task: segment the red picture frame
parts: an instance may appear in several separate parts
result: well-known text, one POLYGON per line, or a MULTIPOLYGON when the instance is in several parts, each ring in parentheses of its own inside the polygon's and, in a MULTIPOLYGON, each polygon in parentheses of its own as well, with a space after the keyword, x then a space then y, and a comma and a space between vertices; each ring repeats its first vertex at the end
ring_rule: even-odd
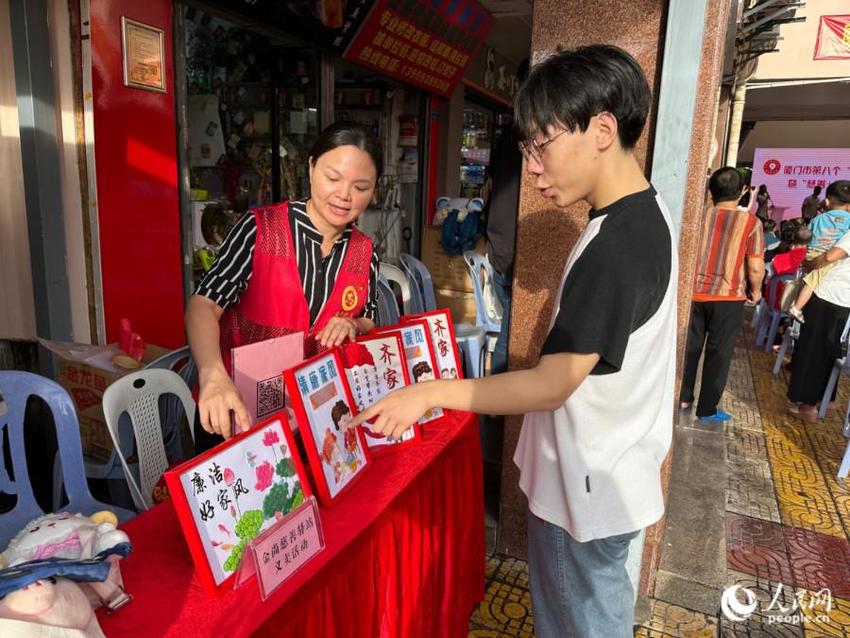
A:
POLYGON ((458 346, 452 318, 449 308, 444 308, 437 310, 411 315, 402 319, 403 322, 422 319, 427 320, 433 348, 441 379, 463 379, 463 361, 458 346), (446 345, 451 347, 446 357, 442 356, 439 347, 442 337, 435 332, 434 322, 435 318, 445 318, 449 335, 449 341, 446 345), (451 370, 452 366, 455 371, 455 376, 451 376, 450 371, 447 376, 443 376, 443 370, 451 370), (453 365, 446 367, 445 360, 450 357, 453 365))
MULTIPOLYGON (((425 319, 410 319, 392 326, 379 327, 373 333, 378 334, 396 333, 401 337, 407 361, 409 373, 413 384, 421 380, 437 380, 437 365, 428 323, 425 319), (424 335, 423 343, 407 344, 404 334, 412 328, 418 328, 424 335), (419 364, 411 360, 415 358, 427 363, 431 374, 430 378, 425 379, 417 378, 416 369, 419 364), (424 352, 420 352, 418 356, 412 357, 409 352, 410 348, 424 345, 424 352)), ((445 418, 445 411, 441 408, 435 408, 430 416, 426 414, 419 421, 419 425, 433 424, 437 422, 442 422, 445 418)))
MULTIPOLYGON (((406 431, 401 440, 397 442, 388 442, 387 438, 372 432, 368 424, 360 424, 371 456, 380 456, 417 443, 421 441, 421 429, 418 423, 414 423, 412 427, 406 431), (376 440, 384 441, 378 444, 376 440)), ((358 337, 354 343, 359 344, 382 342, 394 339, 399 358, 398 364, 392 367, 400 369, 402 377, 397 385, 399 389, 410 385, 410 376, 404 352, 401 335, 394 333, 374 333, 364 336, 358 337)), ((346 379, 353 397, 355 406, 358 412, 369 406, 361 406, 354 395, 356 389, 353 385, 349 366, 352 362, 348 360, 346 351, 352 344, 340 346, 340 354, 346 373, 346 379)), ((385 382, 384 387, 373 403, 378 401, 395 388, 386 388, 385 382)))
POLYGON ((349 428, 348 423, 358 413, 348 385, 338 350, 334 349, 311 358, 284 372, 284 379, 296 416, 320 503, 325 507, 332 507, 338 498, 348 491, 351 485, 371 465, 371 457, 363 434, 357 426, 349 428), (336 398, 335 406, 343 402, 348 411, 334 418, 333 409, 327 404, 336 398), (325 426, 325 432, 320 445, 317 434, 325 426), (340 450, 338 432, 342 435, 344 449, 340 450), (343 476, 349 476, 341 487, 336 487, 343 476), (327 418, 328 425, 312 421, 327 418), (345 415, 349 417, 344 425, 340 425, 340 421, 345 415), (305 395, 310 396, 309 415, 305 395), (327 378, 319 374, 324 365, 327 378), (355 470, 350 459, 359 464, 355 470), (316 384, 313 383, 312 373, 316 373, 316 384), (333 478, 334 484, 329 483, 329 473, 333 478), (331 424, 337 431, 331 431, 331 424))
MULTIPOLYGON (((265 469, 267 453, 263 448, 271 448, 281 440, 267 434, 271 431, 282 432, 285 448, 281 445, 281 456, 291 459, 301 492, 301 502, 313 494, 307 474, 301 461, 291 427, 284 412, 280 412, 252 428, 183 463, 164 474, 180 524, 202 586, 207 595, 215 596, 231 589, 239 567, 239 560, 229 569, 218 552, 235 550, 229 555, 235 557, 237 547, 241 543, 243 547, 275 523, 276 516, 264 517, 265 497, 262 508, 263 518, 261 525, 250 538, 240 536, 236 528, 246 517, 246 512, 255 511, 257 506, 246 505, 244 489, 255 493, 254 498, 267 489, 266 498, 270 497, 275 485, 289 482, 284 480, 266 485, 264 489, 259 489, 261 470, 265 469), (218 540, 212 538, 209 521, 215 518, 199 520, 195 513, 199 503, 203 510, 208 504, 214 508, 214 514, 225 514, 216 523, 212 532, 218 540), (220 507, 217 512, 212 504, 216 489, 224 489, 230 508, 220 507), (202 479, 209 479, 214 485, 209 493, 211 498, 206 498, 207 485, 198 494, 192 477, 197 475, 202 479), (242 478, 253 473, 258 482, 250 488, 243 485, 242 478), (219 481, 215 481, 210 469, 217 466, 223 470, 219 481), (238 466, 235 458, 244 459, 248 467, 239 467, 235 472, 230 468, 238 466), (240 519, 234 522, 226 517, 236 509, 240 519), (240 493, 243 497, 242 506, 239 502, 240 493), (229 499, 232 494, 236 504, 229 499), (274 425, 279 422, 280 430, 274 425)), ((277 475, 278 455, 276 450, 268 450, 273 452, 275 474, 268 478, 268 472, 263 472, 262 481, 273 481, 277 475)), ((292 511, 301 503, 297 503, 281 514, 292 511)), ((291 495, 293 502, 298 499, 294 491, 291 495)), ((254 527, 246 523, 243 529, 254 527)))

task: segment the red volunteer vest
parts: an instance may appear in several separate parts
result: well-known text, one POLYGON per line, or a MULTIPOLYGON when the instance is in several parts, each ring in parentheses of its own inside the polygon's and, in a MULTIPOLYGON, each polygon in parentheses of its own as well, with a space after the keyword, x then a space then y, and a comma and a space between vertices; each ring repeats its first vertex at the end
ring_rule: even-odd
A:
POLYGON ((346 254, 333 288, 314 325, 310 327, 310 313, 297 266, 295 247, 290 228, 287 201, 253 210, 257 228, 253 256, 252 275, 247 288, 238 301, 227 309, 220 320, 220 345, 225 368, 231 373, 231 348, 297 332, 305 332, 305 356, 310 357, 322 350, 314 336, 334 317, 356 317, 363 309, 367 301, 372 241, 357 228, 353 228, 346 254))

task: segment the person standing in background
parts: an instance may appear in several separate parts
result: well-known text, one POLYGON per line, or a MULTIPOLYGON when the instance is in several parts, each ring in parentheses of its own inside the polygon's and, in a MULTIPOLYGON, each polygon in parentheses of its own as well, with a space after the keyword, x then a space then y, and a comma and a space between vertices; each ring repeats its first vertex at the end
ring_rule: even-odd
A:
POLYGON ((756 197, 757 206, 756 215, 758 217, 763 221, 769 218, 769 209, 772 204, 772 200, 767 190, 767 186, 763 184, 759 186, 759 188, 756 197))
MULTIPOLYGON (((487 239, 487 254, 494 270, 494 288, 503 310, 501 328, 491 360, 491 374, 507 371, 507 364, 513 270, 520 176, 522 168, 522 155, 519 149, 520 140, 514 125, 509 125, 500 135, 492 151, 489 169, 491 183, 486 231, 487 239)), ((516 73, 520 86, 528 74, 529 62, 527 58, 520 65, 516 73)))
POLYGON ((709 180, 709 188, 714 204, 706 212, 697 266, 686 350, 686 358, 680 394, 680 409, 689 410, 694 400, 694 389, 699 361, 705 349, 701 389, 696 411, 697 418, 702 422, 727 421, 733 416, 716 408, 724 391, 736 339, 741 328, 748 283, 750 301, 755 304, 760 300, 764 273, 764 234, 760 220, 748 213, 738 210, 737 202, 742 190, 741 176, 733 167, 725 167, 716 171, 709 180))
POLYGON ((815 186, 812 193, 803 200, 801 208, 801 215, 806 223, 810 222, 822 209, 823 205, 820 195, 822 188, 821 186, 815 186))

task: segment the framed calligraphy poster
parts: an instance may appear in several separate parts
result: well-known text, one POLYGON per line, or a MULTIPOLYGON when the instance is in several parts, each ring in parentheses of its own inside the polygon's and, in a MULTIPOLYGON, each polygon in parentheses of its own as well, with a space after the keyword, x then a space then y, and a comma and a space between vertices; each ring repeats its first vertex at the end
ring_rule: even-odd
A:
POLYGON ((317 356, 284 372, 285 383, 294 408, 321 504, 327 507, 332 505, 335 501, 370 464, 370 456, 361 430, 352 423, 357 410, 345 378, 339 352, 335 349, 317 356))
POLYGON ((165 473, 167 484, 202 585, 210 595, 229 588, 230 582, 240 564, 246 545, 281 518, 298 507, 311 493, 304 468, 298 455, 293 436, 285 415, 281 413, 199 456, 165 473))
POLYGON ((122 37, 123 79, 126 86, 159 92, 166 92, 164 33, 162 29, 121 16, 122 37))
MULTIPOLYGON (((437 379, 437 365, 431 340, 427 321, 423 319, 414 319, 398 325, 378 328, 378 334, 397 334, 401 338, 411 382, 416 383, 437 379)), ((444 412, 440 407, 427 412, 419 421, 420 426, 443 418, 444 412)))
MULTIPOLYGON (((398 334, 380 334, 361 337, 354 342, 344 345, 339 350, 348 383, 358 412, 363 411, 394 390, 411 385, 401 338, 398 334)), ((420 434, 418 424, 406 431, 398 441, 373 431, 368 422, 361 425, 366 442, 370 452, 377 455, 404 445, 418 441, 420 434)))
POLYGON ((403 320, 418 319, 427 321, 429 329, 440 379, 458 379, 463 378, 462 359, 459 352, 455 335, 453 323, 449 309, 443 309, 409 316, 403 320))

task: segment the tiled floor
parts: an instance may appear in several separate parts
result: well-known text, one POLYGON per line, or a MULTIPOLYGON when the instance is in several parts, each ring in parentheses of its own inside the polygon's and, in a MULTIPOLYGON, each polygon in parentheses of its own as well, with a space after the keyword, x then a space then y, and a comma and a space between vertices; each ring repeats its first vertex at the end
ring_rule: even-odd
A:
MULTIPOLYGON (((841 418, 850 389, 843 379, 839 387, 838 405, 843 407, 841 416, 830 413, 825 420, 809 425, 784 413, 787 372, 772 375, 773 356, 751 348, 751 332, 745 329, 736 351, 723 406, 736 417, 725 429, 727 458, 726 521, 727 585, 738 585, 756 598, 756 610, 745 620, 734 622, 721 612, 719 599, 717 614, 708 615, 659 600, 651 600, 651 618, 636 630, 635 636, 647 638, 700 637, 792 637, 850 636, 850 479, 836 479, 837 470, 847 442, 843 435, 841 418)), ((533 637, 533 622, 528 591, 527 564, 501 555, 488 558, 486 599, 472 614, 469 636, 478 638, 533 637)), ((737 600, 745 604, 748 593, 739 589, 737 600)))

